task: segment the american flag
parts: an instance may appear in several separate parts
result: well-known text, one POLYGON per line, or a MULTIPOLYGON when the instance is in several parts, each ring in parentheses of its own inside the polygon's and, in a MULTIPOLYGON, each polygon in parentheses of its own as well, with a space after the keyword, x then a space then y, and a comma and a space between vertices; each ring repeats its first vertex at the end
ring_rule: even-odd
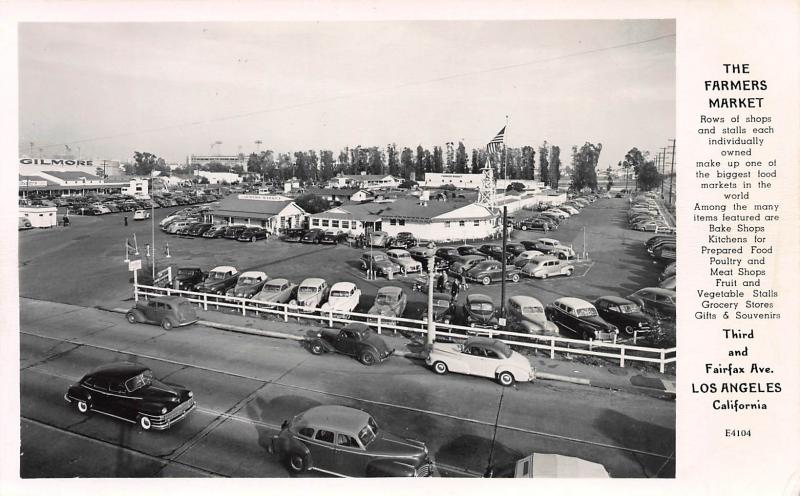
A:
POLYGON ((504 135, 506 127, 504 126, 492 140, 487 144, 486 148, 489 153, 494 153, 498 151, 500 145, 504 144, 504 135))

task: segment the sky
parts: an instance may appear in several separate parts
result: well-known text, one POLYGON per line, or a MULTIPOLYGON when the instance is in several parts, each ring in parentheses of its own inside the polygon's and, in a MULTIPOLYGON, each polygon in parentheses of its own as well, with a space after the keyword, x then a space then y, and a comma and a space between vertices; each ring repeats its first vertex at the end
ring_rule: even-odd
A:
POLYGON ((441 21, 208 23, 24 23, 19 25, 19 148, 21 153, 45 156, 79 150, 82 157, 129 160, 135 151, 149 151, 171 162, 183 162, 188 155, 252 153, 258 147, 278 152, 331 149, 336 153, 345 146, 443 146, 447 142, 463 141, 468 149, 484 146, 508 121, 507 146, 540 146, 544 141, 561 147, 563 161, 574 144, 603 143, 600 166, 618 163, 632 146, 655 154, 675 136, 675 26, 672 20, 601 21, 441 21))

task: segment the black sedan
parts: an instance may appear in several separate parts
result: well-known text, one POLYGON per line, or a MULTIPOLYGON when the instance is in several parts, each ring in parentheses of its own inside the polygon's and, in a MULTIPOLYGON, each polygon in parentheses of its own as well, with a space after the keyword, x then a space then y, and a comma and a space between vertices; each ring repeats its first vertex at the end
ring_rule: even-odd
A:
POLYGON ((311 229, 305 233, 302 237, 300 241, 303 243, 318 244, 320 243, 323 237, 324 233, 321 229, 311 229))
POLYGON ((312 354, 318 355, 328 352, 336 352, 357 358, 363 364, 369 366, 386 360, 394 351, 386 343, 381 336, 377 335, 368 325, 361 323, 352 323, 341 329, 331 328, 325 328, 321 330, 311 330, 307 332, 306 343, 312 354))
POLYGON ((245 241, 256 242, 257 240, 266 239, 268 235, 267 231, 263 228, 259 227, 248 227, 240 232, 237 238, 238 241, 245 241))
POLYGON ((562 330, 573 334, 584 340, 615 341, 618 332, 617 328, 600 317, 596 309, 591 303, 577 298, 564 297, 555 300, 545 308, 545 316, 562 330))
POLYGON ((179 385, 163 383, 154 378, 150 369, 140 364, 122 362, 101 366, 83 377, 77 384, 70 386, 64 398, 68 402, 74 405, 80 414, 99 413, 138 425, 142 430, 165 430, 186 417, 196 406, 192 391, 179 385))
POLYGON ((628 336, 634 336, 635 333, 640 334, 655 332, 660 331, 660 321, 644 313, 638 305, 631 301, 620 297, 612 296, 604 296, 595 300, 594 303, 599 315, 606 321, 616 326, 620 329, 628 336))
POLYGON ((227 239, 237 240, 242 232, 246 229, 246 226, 228 226, 223 237, 227 239))
POLYGON ((320 239, 320 243, 325 244, 336 244, 347 241, 347 235, 342 232, 330 231, 326 231, 320 239))

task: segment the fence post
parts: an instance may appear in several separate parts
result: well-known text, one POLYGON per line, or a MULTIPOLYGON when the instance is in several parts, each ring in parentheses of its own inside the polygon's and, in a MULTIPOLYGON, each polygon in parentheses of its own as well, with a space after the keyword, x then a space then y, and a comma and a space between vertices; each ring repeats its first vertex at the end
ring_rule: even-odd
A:
POLYGON ((283 304, 284 316, 284 321, 287 322, 288 322, 288 305, 283 304))
POLYGON ((624 368, 625 366, 625 362, 624 364, 625 358, 625 348, 624 346, 620 348, 620 367, 624 368))
POLYGON ((589 341, 589 351, 593 351, 593 338, 590 338, 589 341))
POLYGON ((140 301, 139 300, 139 288, 138 284, 135 283, 134 286, 134 297, 136 302, 140 301))
POLYGON ((377 334, 379 334, 380 336, 382 329, 381 330, 382 323, 382 316, 380 315, 378 315, 377 324, 378 328, 377 329, 377 334))
POLYGON ((612 344, 616 344, 617 342, 618 333, 614 333, 613 338, 612 344))
POLYGON ((550 351, 550 359, 554 359, 555 357, 555 337, 551 336, 550 351))
POLYGON ((243 297, 241 303, 242 308, 242 312, 243 316, 246 316, 246 301, 243 297))
POLYGON ((638 330, 636 328, 634 331, 633 342, 633 344, 636 345, 637 343, 638 334, 638 330))
POLYGON ((333 327, 333 309, 329 310, 329 327, 333 327))
POLYGON ((207 311, 208 309, 208 293, 203 293, 203 309, 207 311))
POLYGON ((660 373, 664 374, 665 370, 665 361, 664 363, 665 357, 665 350, 661 348, 660 355, 660 373))

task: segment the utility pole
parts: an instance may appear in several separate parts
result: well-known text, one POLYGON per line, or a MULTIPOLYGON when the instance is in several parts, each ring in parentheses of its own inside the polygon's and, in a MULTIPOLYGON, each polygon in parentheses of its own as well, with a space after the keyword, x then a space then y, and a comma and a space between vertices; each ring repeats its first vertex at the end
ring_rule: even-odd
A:
POLYGON ((505 318, 505 302, 506 270, 506 257, 507 235, 507 206, 503 206, 502 227, 502 243, 501 266, 501 291, 500 314, 500 318, 505 318))
POLYGON ((662 147, 661 150, 662 150, 661 155, 661 194, 663 198, 664 176, 664 172, 666 157, 666 153, 667 147, 662 147))
POLYGON ((432 253, 428 260, 428 287, 427 310, 427 321, 426 351, 430 353, 435 339, 435 317, 433 305, 435 258, 435 253, 432 253))
POLYGON ((676 139, 669 139, 672 143, 671 166, 670 178, 669 195, 669 203, 672 207, 672 192, 674 180, 674 176, 675 154, 675 149, 676 139))

